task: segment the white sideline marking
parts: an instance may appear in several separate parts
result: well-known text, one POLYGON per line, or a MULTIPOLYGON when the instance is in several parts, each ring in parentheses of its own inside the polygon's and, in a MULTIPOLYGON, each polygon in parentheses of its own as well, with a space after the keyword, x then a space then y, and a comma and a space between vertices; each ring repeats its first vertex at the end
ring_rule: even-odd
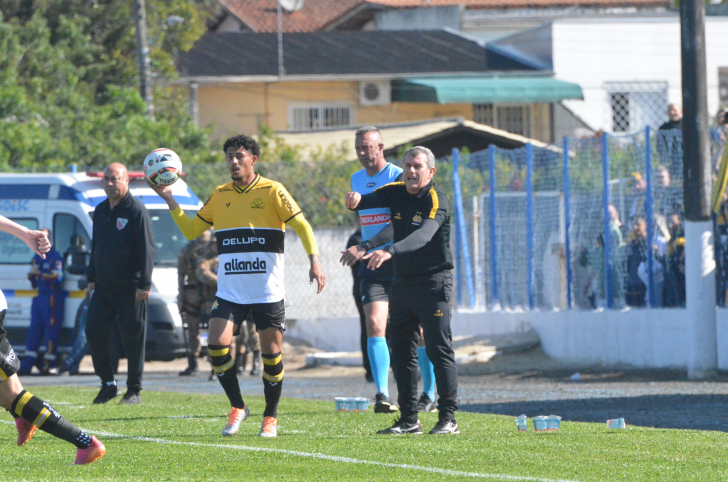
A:
POLYGON ((385 467, 407 469, 452 476, 524 481, 537 482, 577 482, 563 479, 552 479, 502 474, 492 474, 460 471, 430 467, 406 464, 396 464, 355 459, 351 458, 322 454, 271 448, 221 444, 211 444, 175 441, 153 438, 121 435, 105 432, 90 431, 97 435, 115 438, 120 438, 164 444, 197 446, 260 452, 268 452, 333 461, 336 462, 380 466, 385 467))

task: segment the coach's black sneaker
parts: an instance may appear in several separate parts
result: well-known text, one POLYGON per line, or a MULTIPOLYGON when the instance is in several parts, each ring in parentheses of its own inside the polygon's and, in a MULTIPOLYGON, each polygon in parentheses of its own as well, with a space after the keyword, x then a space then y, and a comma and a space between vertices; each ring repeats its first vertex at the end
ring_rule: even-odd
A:
POLYGON ((390 414, 398 411, 397 406, 391 403, 389 397, 380 392, 375 395, 375 404, 374 413, 381 413, 390 414))
POLYGON ((141 400, 139 392, 133 392, 127 391, 119 403, 122 404, 137 405, 141 404, 141 400))
POLYGON ((418 412, 436 412, 438 411, 436 403, 431 400, 427 394, 423 393, 420 398, 418 402, 417 409, 418 412))
POLYGON ((118 387, 115 380, 114 382, 109 382, 102 384, 102 387, 95 399, 93 400, 93 404, 101 404, 106 403, 114 398, 118 395, 118 387))
POLYGON ((460 432, 457 423, 455 419, 450 419, 446 420, 441 420, 437 423, 433 429, 429 431, 429 434, 439 435, 452 434, 459 434, 460 432))
POLYGON ((415 423, 409 423, 405 422, 400 419, 397 419, 392 427, 378 431, 377 434, 388 435, 415 434, 422 434, 423 432, 421 423, 418 419, 415 423))

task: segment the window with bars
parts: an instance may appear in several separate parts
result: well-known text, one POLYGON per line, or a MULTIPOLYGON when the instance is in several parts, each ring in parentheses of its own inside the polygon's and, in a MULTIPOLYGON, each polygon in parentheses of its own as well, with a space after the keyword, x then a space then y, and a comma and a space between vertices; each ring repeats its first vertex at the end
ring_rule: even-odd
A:
POLYGON ((483 104, 473 104, 473 121, 494 127, 512 133, 525 136, 531 136, 531 115, 530 106, 526 105, 505 105, 483 104))
POLYGON ((640 131, 649 126, 656 128, 666 120, 668 82, 655 81, 653 82, 609 82, 604 85, 608 95, 608 101, 610 105, 611 123, 612 133, 622 133, 640 131))
POLYGON ((350 105, 346 104, 308 104, 300 105, 294 105, 289 108, 289 125, 292 130, 314 130, 332 127, 347 127, 352 125, 352 109, 350 105))

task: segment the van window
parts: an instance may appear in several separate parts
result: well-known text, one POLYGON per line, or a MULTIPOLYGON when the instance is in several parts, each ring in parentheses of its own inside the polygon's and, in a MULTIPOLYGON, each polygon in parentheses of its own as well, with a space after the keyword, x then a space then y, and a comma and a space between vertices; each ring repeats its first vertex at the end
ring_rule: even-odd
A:
MULTIPOLYGON (((30 264, 34 254, 23 241, 11 235, 4 232, 0 232, 0 264, 30 264)), ((38 230, 38 220, 33 218, 10 218, 15 222, 33 230, 38 230)))
MULTIPOLYGON (((168 209, 148 209, 151 217, 156 250, 155 257, 155 265, 160 266, 172 266, 176 268, 180 252, 189 242, 182 234, 173 219, 168 209)), ((188 216, 194 217, 197 211, 186 211, 188 216)))
POLYGON ((71 245, 85 245, 89 251, 91 246, 90 237, 78 218, 72 214, 62 213, 58 213, 54 215, 53 226, 54 248, 61 254, 66 253, 71 245))

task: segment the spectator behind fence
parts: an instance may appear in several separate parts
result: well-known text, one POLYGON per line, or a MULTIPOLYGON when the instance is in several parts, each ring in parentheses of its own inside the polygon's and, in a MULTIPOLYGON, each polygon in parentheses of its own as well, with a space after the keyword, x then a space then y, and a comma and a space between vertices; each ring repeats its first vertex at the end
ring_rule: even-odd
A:
POLYGON ((93 215, 92 255, 87 274, 91 296, 87 317, 86 334, 96 375, 100 377, 102 387, 93 403, 105 403, 117 396, 118 389, 109 352, 109 341, 114 323, 120 328, 128 362, 127 391, 120 403, 125 404, 139 404, 144 364, 148 299, 151 288, 151 279, 154 262, 155 246, 151 218, 144 204, 133 196, 129 189, 129 178, 127 168, 120 163, 112 163, 105 169, 102 182, 104 191, 108 197, 95 208, 93 215))
POLYGON ((634 307, 644 307, 646 304, 646 286, 640 278, 638 274, 640 264, 646 261, 647 251, 646 239, 647 237, 647 227, 646 220, 642 217, 637 217, 634 221, 632 228, 628 237, 628 241, 626 249, 626 266, 625 297, 626 305, 634 307))
POLYGON ((212 234, 211 230, 206 230, 197 238, 189 243, 181 250, 178 260, 178 296, 177 300, 178 310, 182 318, 187 349, 188 367, 177 375, 182 376, 189 376, 197 371, 197 353, 200 343, 199 335, 201 306, 201 292, 196 272, 198 259, 202 251, 206 249, 212 234))
POLYGON ((594 287, 596 278, 595 272, 588 262, 588 252, 586 248, 580 246, 576 251, 573 267, 573 279, 574 301, 575 307, 581 309, 593 309, 597 308, 595 291, 594 287))
MULTIPOLYGON (((623 263, 624 253, 624 245, 621 228, 622 224, 620 220, 619 212, 615 206, 610 203, 608 210, 610 218, 609 223, 609 263, 607 267, 610 280, 610 298, 606 300, 609 307, 614 308, 622 308, 624 305, 624 293, 623 289, 624 275, 623 263)), ((599 238, 599 245, 604 249, 605 247, 603 234, 599 238)), ((605 299, 606 297, 606 288, 605 290, 605 299)))
POLYGON ((670 233, 670 240, 667 247, 667 254, 664 287, 664 307, 685 307, 685 243, 683 226, 681 217, 679 213, 673 213, 670 218, 668 225, 670 233))
POLYGON ((632 202, 629 214, 629 221, 631 222, 639 216, 645 216, 646 212, 646 193, 647 183, 640 172, 632 172, 631 175, 632 179, 631 182, 633 190, 633 202, 632 202))
POLYGON ((668 105, 667 111, 668 121, 660 126, 657 133, 657 146, 660 162, 668 167, 671 176, 676 178, 682 176, 682 107, 678 104, 673 103, 668 105))
MULTIPOLYGON (((33 257, 28 277, 33 288, 37 288, 38 294, 32 299, 31 314, 31 321, 26 340, 24 356, 18 374, 29 374, 38 357, 38 349, 43 341, 47 347, 43 360, 42 375, 57 374, 58 370, 56 366, 58 344, 63 323, 65 300, 67 293, 62 287, 63 279, 63 257, 53 247, 45 254, 45 259, 37 254, 33 257)), ((50 240, 51 236, 49 229, 41 229, 50 240)))
MULTIPOLYGON (((651 254, 653 258, 652 267, 653 293, 652 307, 663 307, 663 301, 664 281, 667 245, 670 239, 670 235, 665 217, 659 214, 654 216, 656 229, 652 239, 651 254)), ((638 275, 644 284, 649 287, 649 269, 647 259, 638 267, 638 275)))
POLYGON ((680 193, 679 188, 673 185, 669 170, 663 163, 655 169, 656 174, 653 189, 653 213, 661 215, 665 217, 669 216, 675 209, 676 204, 680 203, 680 193))

